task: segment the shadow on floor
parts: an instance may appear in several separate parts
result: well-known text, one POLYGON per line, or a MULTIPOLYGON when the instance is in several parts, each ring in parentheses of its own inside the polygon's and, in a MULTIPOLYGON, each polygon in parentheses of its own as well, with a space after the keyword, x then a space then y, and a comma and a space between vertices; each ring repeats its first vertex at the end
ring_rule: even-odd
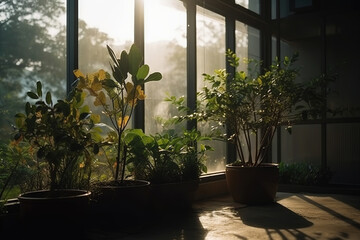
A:
POLYGON ((233 212, 236 216, 240 217, 244 224, 250 226, 267 229, 297 229, 302 228, 309 227, 313 225, 313 223, 309 221, 285 207, 277 203, 272 204, 256 206, 251 206, 239 208, 234 208, 233 212))

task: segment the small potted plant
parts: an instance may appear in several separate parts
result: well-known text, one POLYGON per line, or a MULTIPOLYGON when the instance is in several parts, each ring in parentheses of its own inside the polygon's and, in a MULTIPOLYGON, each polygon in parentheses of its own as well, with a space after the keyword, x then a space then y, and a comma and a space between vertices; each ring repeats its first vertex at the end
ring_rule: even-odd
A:
POLYGON ((56 220, 60 224, 65 224, 64 218, 70 222, 77 221, 74 219, 79 219, 87 213, 90 195, 89 184, 93 155, 97 153, 99 149, 98 143, 95 141, 91 132, 98 118, 91 116, 89 109, 84 103, 84 94, 74 89, 66 100, 61 99, 54 103, 50 91, 43 95, 42 85, 39 80, 36 85, 36 91, 26 93, 33 101, 33 103, 27 102, 25 105, 25 113, 16 113, 15 120, 15 124, 17 128, 17 132, 15 136, 15 142, 19 143, 24 142, 30 146, 31 153, 35 154, 35 158, 38 162, 37 166, 43 165, 43 189, 33 191, 25 192, 19 195, 20 208, 21 218, 27 223, 34 223, 37 219, 45 224, 53 225, 49 223, 56 220))
POLYGON ((209 146, 202 143, 210 138, 202 136, 199 131, 193 130, 187 130, 180 134, 176 134, 170 130, 162 134, 158 133, 154 135, 146 135, 140 129, 135 129, 126 134, 125 140, 128 146, 129 158, 129 170, 136 178, 145 179, 151 182, 151 201, 153 210, 182 210, 191 207, 194 197, 195 192, 198 187, 200 174, 207 172, 205 161, 205 152, 213 149, 209 146))
MULTIPOLYGON (((276 60, 270 67, 264 68, 254 60, 247 61, 249 67, 248 72, 238 70, 239 58, 229 49, 226 54, 229 63, 235 70, 235 74, 231 75, 224 69, 215 70, 215 75, 204 74, 205 87, 198 94, 198 105, 195 112, 178 119, 195 119, 199 121, 209 121, 214 122, 214 129, 225 127, 228 134, 216 135, 233 144, 236 154, 236 158, 228 160, 229 164, 226 165, 226 176, 228 187, 234 201, 249 204, 269 203, 274 202, 277 190, 279 174, 278 164, 273 163, 266 163, 273 137, 278 127, 284 124, 288 124, 288 130, 291 130, 291 124, 294 120, 318 114, 318 107, 323 107, 323 100, 320 89, 322 81, 316 80, 304 84, 295 82, 299 72, 292 66, 297 58, 296 54, 291 58, 285 57, 283 61, 276 60)), ((169 99, 175 104, 179 105, 179 101, 175 99, 169 99)), ((224 133, 224 131, 214 131, 215 136, 218 132, 224 133)))
POLYGON ((94 199, 95 204, 100 212, 109 213, 135 213, 136 208, 141 208, 146 202, 150 182, 138 179, 130 179, 126 178, 127 152, 127 147, 124 140, 125 132, 132 117, 138 102, 145 99, 145 95, 142 86, 148 82, 161 80, 162 76, 160 72, 149 73, 149 66, 143 63, 143 58, 139 49, 133 44, 128 52, 123 50, 118 58, 111 47, 107 45, 107 49, 111 60, 110 66, 112 71, 113 80, 108 72, 100 70, 94 74, 84 75, 79 69, 73 71, 78 80, 77 89, 86 93, 89 97, 93 97, 95 108, 100 107, 110 122, 113 130, 108 133, 108 137, 105 140, 109 145, 115 147, 115 161, 110 167, 114 167, 114 175, 112 179, 98 182, 93 185, 95 190, 96 195, 94 199))

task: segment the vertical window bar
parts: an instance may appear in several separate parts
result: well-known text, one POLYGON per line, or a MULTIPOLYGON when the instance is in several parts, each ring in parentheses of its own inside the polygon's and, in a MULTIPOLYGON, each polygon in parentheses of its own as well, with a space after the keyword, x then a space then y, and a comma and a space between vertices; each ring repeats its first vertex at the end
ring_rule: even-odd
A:
MULTIPOLYGON (((136 46, 140 49, 140 51, 144 57, 145 59, 144 50, 144 4, 143 0, 135 0, 134 19, 134 42, 136 46)), ((144 125, 145 117, 145 106, 144 101, 139 101, 134 111, 134 127, 142 130, 145 131, 145 123, 144 125)), ((142 87, 145 93, 145 91, 144 84, 142 87)))
POLYGON ((78 0, 67 0, 66 4, 66 12, 67 16, 66 27, 67 31, 66 38, 67 44, 66 48, 67 54, 67 83, 66 90, 68 94, 71 91, 72 85, 75 80, 75 77, 73 73, 73 70, 78 68, 78 0))
MULTIPOLYGON (((187 105, 191 111, 196 109, 196 88, 197 90, 196 77, 197 72, 196 63, 196 43, 197 45, 196 36, 196 5, 195 1, 189 0, 184 1, 187 12, 187 105)), ((197 126, 196 121, 187 121, 187 129, 195 129, 197 126)))
MULTIPOLYGON (((226 20, 226 28, 225 32, 226 44, 226 50, 230 49, 234 52, 236 52, 235 33, 235 19, 230 17, 226 17, 225 22, 226 20)), ((229 161, 233 160, 234 162, 236 159, 236 149, 234 144, 227 143, 227 147, 226 145, 227 151, 227 163, 231 163, 229 161)), ((231 74, 228 76, 235 76, 235 68, 231 66, 229 62, 225 58, 226 64, 226 71, 231 74)), ((230 136, 233 134, 228 128, 227 131, 227 135, 230 136)), ((228 81, 230 80, 229 78, 228 81)))

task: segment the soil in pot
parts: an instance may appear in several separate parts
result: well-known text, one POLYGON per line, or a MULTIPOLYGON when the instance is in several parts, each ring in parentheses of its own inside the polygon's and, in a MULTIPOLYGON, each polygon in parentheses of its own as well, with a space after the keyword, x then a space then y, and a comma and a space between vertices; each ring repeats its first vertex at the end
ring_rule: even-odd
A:
POLYGON ((250 167, 238 166, 226 165, 226 178, 228 189, 231 194, 234 201, 237 202, 251 205, 252 204, 266 204, 275 202, 275 199, 278 186, 279 174, 279 169, 277 164, 265 164, 265 163, 255 167, 250 167))

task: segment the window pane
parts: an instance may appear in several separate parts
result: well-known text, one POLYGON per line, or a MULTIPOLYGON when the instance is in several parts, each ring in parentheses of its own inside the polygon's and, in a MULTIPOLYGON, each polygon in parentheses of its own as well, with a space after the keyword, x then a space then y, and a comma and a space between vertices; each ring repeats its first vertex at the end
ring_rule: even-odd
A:
MULTIPOLYGON (((110 63, 110 58, 106 46, 109 45, 114 51, 117 56, 120 56, 122 50, 126 50, 128 52, 133 41, 134 31, 134 0, 124 0, 120 1, 114 0, 79 0, 79 69, 85 74, 96 72, 100 69, 103 69, 111 74, 110 63)), ((101 115, 101 120, 111 127, 112 123, 108 117, 104 115, 101 115)), ((100 106, 93 110, 94 113, 101 114, 103 110, 100 106)), ((129 127, 132 127, 132 122, 130 122, 129 127)), ((107 131, 106 127, 103 131, 107 131)), ((91 105, 89 100, 89 105, 91 105)))
POLYGON ((260 14, 260 1, 258 0, 235 0, 235 3, 242 6, 243 7, 248 9, 258 14, 260 14))
POLYGON ((158 120, 161 118, 168 119, 178 114, 176 108, 164 100, 167 95, 179 97, 186 95, 186 10, 182 2, 177 0, 153 0, 151 1, 144 1, 145 17, 145 63, 150 66, 150 72, 158 71, 163 75, 163 79, 157 82, 150 82, 146 84, 145 89, 146 94, 145 107, 145 131, 150 134, 161 132, 163 128, 158 120))
POLYGON ((15 113, 20 112, 24 110, 25 102, 31 100, 26 97, 26 92, 30 90, 35 90, 36 86, 36 81, 40 80, 45 88, 44 92, 50 90, 54 98, 65 98, 66 85, 65 40, 66 27, 65 4, 65 0, 49 1, 40 1, 31 0, 27 1, 2 1, 0 5, 0 112, 1 116, 0 121, 0 130, 1 138, 0 143, 5 143, 9 141, 11 136, 15 113))
MULTIPOLYGON (((236 53, 240 60, 246 59, 253 59, 260 60, 260 30, 256 29, 238 21, 236 21, 236 29, 235 33, 236 41, 236 53)), ((240 61, 239 66, 240 70, 246 71, 247 69, 247 64, 244 63, 244 61, 240 61)))
POLYGON ((84 73, 94 72, 102 68, 110 73, 109 60, 109 56, 105 45, 108 45, 119 55, 124 48, 127 52, 133 42, 134 30, 134 0, 79 0, 79 68, 84 73))
MULTIPOLYGON (((213 74, 216 69, 225 68, 225 18, 219 15, 200 7, 197 7, 197 49, 197 90, 200 91, 204 85, 202 73, 213 74)), ((212 145, 215 151, 209 153, 209 159, 207 159, 207 167, 209 172, 224 170, 226 161, 225 159, 226 153, 226 144, 219 141, 214 141, 212 145)), ((206 124, 199 124, 198 129, 206 134, 214 123, 208 123, 206 124)))

